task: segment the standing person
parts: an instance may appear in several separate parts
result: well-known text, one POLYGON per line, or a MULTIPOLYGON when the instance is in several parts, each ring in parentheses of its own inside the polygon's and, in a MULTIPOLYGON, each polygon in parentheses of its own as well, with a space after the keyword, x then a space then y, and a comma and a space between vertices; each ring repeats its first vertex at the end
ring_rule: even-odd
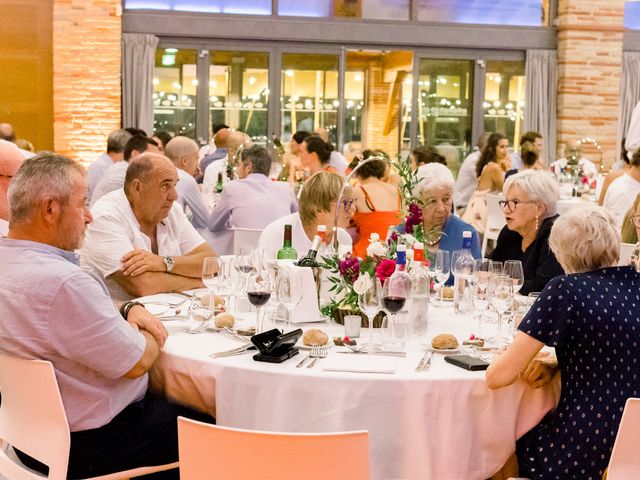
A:
POLYGON ((103 177, 108 169, 116 163, 123 161, 125 148, 128 141, 132 135, 124 129, 118 129, 110 133, 107 139, 107 147, 106 152, 92 162, 88 169, 89 193, 90 200, 98 183, 103 177))
MULTIPOLYGON (((173 404, 148 391, 148 371, 154 363, 168 336, 163 324, 140 305, 128 304, 119 314, 99 277, 80 268, 74 251, 80 247, 85 229, 92 219, 87 206, 86 172, 81 165, 67 158, 49 153, 45 153, 25 161, 10 186, 11 222, 8 238, 0 239, 0 260, 3 270, 0 281, 0 353, 22 358, 46 360, 52 362, 71 433, 68 469, 68 478, 86 478, 143 466, 171 463, 178 460, 177 417, 181 415, 203 420, 211 418, 173 404)), ((16 450, 22 463, 45 474, 48 467, 16 450)), ((152 477, 158 479, 179 479, 178 470, 172 470, 152 477)))
POLYGON ((459 171, 453 194, 453 199, 456 209, 462 210, 466 207, 469 200, 477 188, 477 183, 476 166, 482 152, 485 148, 492 132, 485 132, 478 137, 476 149, 466 157, 459 171))

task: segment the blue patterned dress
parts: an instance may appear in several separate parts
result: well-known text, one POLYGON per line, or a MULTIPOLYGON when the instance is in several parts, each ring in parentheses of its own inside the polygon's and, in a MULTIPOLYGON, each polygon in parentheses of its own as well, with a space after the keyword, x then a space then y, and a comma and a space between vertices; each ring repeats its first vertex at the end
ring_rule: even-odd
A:
POLYGON ((640 396, 640 275, 631 267, 610 267, 586 273, 559 276, 549 282, 520 325, 519 329, 549 346, 555 347, 561 374, 561 395, 557 409, 545 417, 539 424, 518 441, 517 454, 521 476, 543 480, 564 479, 599 480, 608 463, 626 399, 640 396))

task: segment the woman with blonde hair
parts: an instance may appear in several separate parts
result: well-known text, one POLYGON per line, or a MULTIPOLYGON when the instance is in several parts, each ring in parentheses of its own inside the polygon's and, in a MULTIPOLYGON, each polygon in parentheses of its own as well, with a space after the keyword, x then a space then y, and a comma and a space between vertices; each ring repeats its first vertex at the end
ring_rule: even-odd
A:
POLYGON ((640 269, 640 199, 640 194, 638 194, 635 201, 624 217, 621 234, 623 243, 635 244, 630 260, 630 265, 634 266, 638 272, 640 269))
POLYGON ((555 348, 561 384, 560 399, 557 408, 517 442, 516 453, 520 470, 517 476, 535 479, 565 478, 600 479, 608 463, 626 399, 640 396, 640 363, 637 359, 637 350, 640 343, 640 275, 630 266, 618 267, 620 236, 611 214, 602 207, 587 207, 572 210, 561 216, 552 227, 549 242, 553 252, 567 274, 556 277, 549 282, 523 320, 511 346, 491 364, 486 375, 488 386, 495 389, 511 385, 520 377, 538 387, 541 377, 549 378, 549 374, 537 368, 536 354, 546 345, 555 348))

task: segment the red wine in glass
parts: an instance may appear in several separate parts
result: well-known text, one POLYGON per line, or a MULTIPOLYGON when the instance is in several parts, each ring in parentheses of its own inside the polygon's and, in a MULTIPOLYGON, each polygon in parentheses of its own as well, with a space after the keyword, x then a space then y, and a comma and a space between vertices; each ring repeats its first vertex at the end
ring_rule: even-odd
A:
POLYGON ((389 312, 394 314, 400 311, 403 307, 406 301, 406 297, 394 296, 387 296, 383 298, 383 303, 385 307, 389 312))
POLYGON ((252 292, 247 292, 248 298, 251 304, 257 307, 260 307, 266 304, 270 298, 271 293, 262 291, 256 291, 252 292))

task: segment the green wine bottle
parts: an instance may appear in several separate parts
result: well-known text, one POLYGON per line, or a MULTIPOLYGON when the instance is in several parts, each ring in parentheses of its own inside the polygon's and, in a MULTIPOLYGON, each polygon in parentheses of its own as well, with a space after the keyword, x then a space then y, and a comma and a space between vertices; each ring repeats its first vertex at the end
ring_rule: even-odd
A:
POLYGON ((277 255, 277 259, 282 260, 297 260, 297 254, 296 250, 292 246, 292 225, 288 224, 284 226, 284 238, 283 247, 279 250, 277 255))
POLYGON ((216 193, 221 193, 223 190, 223 181, 222 172, 219 172, 218 174, 217 181, 215 185, 215 189, 216 193))

